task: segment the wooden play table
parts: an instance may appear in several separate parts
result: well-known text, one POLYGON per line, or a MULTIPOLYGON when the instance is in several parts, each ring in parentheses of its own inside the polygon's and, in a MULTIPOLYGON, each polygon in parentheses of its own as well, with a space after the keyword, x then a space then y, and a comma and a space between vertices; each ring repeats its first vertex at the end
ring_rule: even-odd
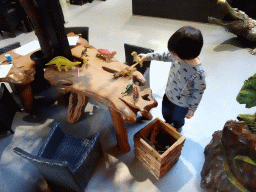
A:
MULTIPOLYGON (((9 51, 1 55, 0 56, 0 62, 6 60, 5 55, 6 54, 10 54, 13 60, 12 62, 13 66, 5 78, 0 78, 0 82, 6 82, 12 84, 15 89, 15 90, 22 102, 25 111, 31 114, 33 113, 33 107, 34 95, 32 91, 32 88, 30 83, 34 80, 34 76, 36 72, 35 69, 35 63, 30 57, 33 53, 39 50, 40 49, 37 49, 24 56, 14 52, 14 50, 9 51)), ((84 39, 80 37, 78 41, 77 45, 88 45, 88 42, 84 39)), ((75 36, 75 34, 73 33, 69 33, 68 36, 75 36)), ((72 46, 71 49, 75 47, 76 46, 72 46)), ((2 63, 5 64, 7 63, 2 63)))
MULTIPOLYGON (((34 96, 32 92, 32 87, 31 89, 30 83, 34 80, 35 70, 34 65, 34 61, 31 60, 30 57, 33 52, 24 56, 17 54, 12 50, 0 55, 0 61, 6 61, 5 54, 10 54, 13 60, 11 63, 14 64, 5 78, 0 78, 0 82, 6 82, 11 84, 14 86, 15 90, 22 102, 24 108, 26 112, 31 113, 32 111, 33 98, 34 96)), ((5 64, 7 63, 2 63, 5 64)))
MULTIPOLYGON (((59 88, 59 90, 66 92, 70 92, 69 104, 67 116, 67 122, 74 123, 78 121, 86 106, 89 98, 91 98, 107 106, 111 115, 116 133, 118 146, 123 153, 130 151, 127 134, 124 122, 135 123, 137 118, 137 112, 141 112, 142 116, 148 119, 152 118, 150 111, 153 108, 157 106, 157 101, 152 97, 152 89, 136 85, 139 93, 139 99, 134 103, 132 91, 127 94, 122 94, 125 90, 128 84, 133 83, 133 78, 121 77, 114 79, 113 74, 102 69, 102 65, 117 70, 123 69, 128 66, 118 61, 113 57, 110 63, 105 62, 103 59, 96 57, 97 49, 92 46, 84 39, 80 37, 76 46, 71 47, 72 55, 77 58, 80 58, 83 50, 87 47, 87 52, 89 60, 88 66, 75 67, 66 72, 64 69, 60 71, 53 65, 47 67, 45 71, 45 78, 53 85, 59 88), (79 71, 79 78, 78 75, 78 69, 79 71)), ((8 74, 6 78, 0 78, 0 82, 7 82, 13 84, 23 104, 25 110, 30 114, 33 110, 33 101, 34 97, 30 83, 34 80, 35 70, 35 63, 30 58, 32 52, 24 56, 18 54, 12 51, 6 53, 9 53, 13 59, 13 66, 8 74)), ((136 70, 133 74, 140 83, 145 82, 143 75, 136 70)), ((4 54, 0 56, 0 61, 6 60, 4 54)), ((74 36, 75 34, 71 33, 67 36, 74 36)))
MULTIPOLYGON (((87 66, 83 65, 82 66, 74 67, 68 71, 63 70, 59 71, 56 66, 52 65, 47 67, 45 71, 45 78, 53 85, 61 89, 71 93, 69 100, 69 104, 67 116, 67 121, 71 123, 77 122, 84 110, 88 102, 88 99, 91 98, 107 106, 111 115, 116 133, 118 146, 123 153, 130 151, 127 134, 124 122, 135 123, 137 118, 137 112, 140 111, 143 116, 148 119, 152 118, 150 111, 153 108, 157 106, 157 101, 153 98, 151 89, 136 85, 139 93, 139 97, 136 103, 134 103, 133 96, 133 91, 127 94, 122 94, 126 89, 127 85, 133 83, 133 78, 125 77, 121 77, 114 79, 113 73, 105 71, 102 67, 105 66, 118 70, 124 69, 127 65, 118 61, 114 58, 108 63, 101 58, 96 57, 97 49, 90 45, 86 45, 87 49, 87 53, 89 61, 87 66)), ((74 57, 80 58, 82 52, 86 47, 83 45, 79 45, 71 50, 74 57)), ((137 75, 137 79, 141 82, 146 81, 140 72, 136 71, 132 75, 137 75)))

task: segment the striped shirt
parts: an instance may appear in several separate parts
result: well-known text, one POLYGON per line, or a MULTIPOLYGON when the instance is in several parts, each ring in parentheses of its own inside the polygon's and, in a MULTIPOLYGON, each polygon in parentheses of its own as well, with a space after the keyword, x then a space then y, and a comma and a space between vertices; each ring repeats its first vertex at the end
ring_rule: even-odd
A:
POLYGON ((195 65, 190 65, 183 61, 178 61, 174 59, 171 53, 168 51, 167 52, 155 53, 151 53, 147 54, 146 53, 148 60, 155 60, 167 62, 172 62, 166 87, 165 93, 168 99, 173 103, 179 106, 183 107, 187 107, 191 110, 196 111, 197 108, 202 98, 203 93, 206 88, 206 84, 205 80, 206 74, 202 67, 202 63, 195 65))

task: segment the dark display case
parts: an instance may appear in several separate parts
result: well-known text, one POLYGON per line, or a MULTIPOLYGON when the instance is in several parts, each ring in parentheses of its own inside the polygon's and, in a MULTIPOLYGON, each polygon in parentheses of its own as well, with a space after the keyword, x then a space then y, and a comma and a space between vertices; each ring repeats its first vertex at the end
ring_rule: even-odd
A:
MULTIPOLYGON (((138 15, 158 17, 173 19, 184 20, 190 21, 203 22, 207 23, 208 21, 208 16, 219 17, 223 16, 222 15, 222 14, 219 10, 217 4, 217 0, 132 0, 132 7, 133 13, 134 15, 138 15)), ((228 1, 231 5, 232 0, 228 0, 228 1)))

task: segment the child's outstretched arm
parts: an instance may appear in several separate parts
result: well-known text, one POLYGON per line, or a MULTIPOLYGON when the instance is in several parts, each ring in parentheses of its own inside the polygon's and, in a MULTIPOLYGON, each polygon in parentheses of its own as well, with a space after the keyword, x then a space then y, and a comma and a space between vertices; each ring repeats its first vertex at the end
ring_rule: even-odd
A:
POLYGON ((148 59, 146 54, 140 54, 138 55, 139 63, 146 61, 148 59))
POLYGON ((157 52, 145 54, 140 54, 138 55, 139 59, 139 61, 148 61, 155 60, 167 62, 172 62, 174 60, 172 54, 168 51, 166 52, 161 52, 157 53, 157 52))

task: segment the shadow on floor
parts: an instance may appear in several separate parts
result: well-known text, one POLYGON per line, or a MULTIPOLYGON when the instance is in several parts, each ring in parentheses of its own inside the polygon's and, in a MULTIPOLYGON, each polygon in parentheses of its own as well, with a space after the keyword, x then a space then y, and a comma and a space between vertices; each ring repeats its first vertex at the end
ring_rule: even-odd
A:
POLYGON ((249 48, 249 49, 256 48, 256 42, 251 42, 245 39, 240 38, 236 37, 232 38, 231 38, 225 41, 219 45, 218 45, 213 49, 215 52, 230 51, 234 51, 238 50, 242 48, 244 49, 249 48))

